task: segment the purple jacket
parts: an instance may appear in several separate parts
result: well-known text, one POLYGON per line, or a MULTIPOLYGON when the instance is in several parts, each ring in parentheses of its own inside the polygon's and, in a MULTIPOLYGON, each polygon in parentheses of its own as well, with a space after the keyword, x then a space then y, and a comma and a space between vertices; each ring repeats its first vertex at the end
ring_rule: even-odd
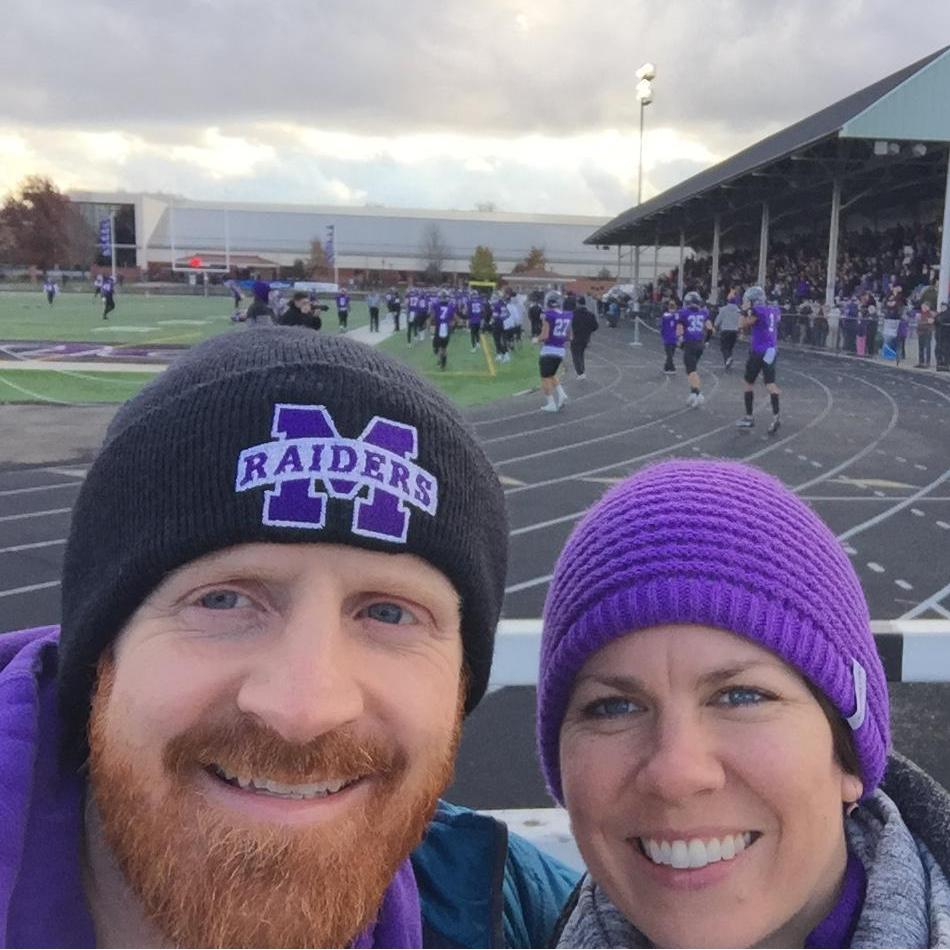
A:
MULTIPOLYGON (((80 858, 85 782, 78 773, 64 773, 58 766, 59 726, 55 680, 58 651, 58 626, 0 635, 0 864, 0 947, 95 947, 95 932, 82 887, 80 858)), ((378 920, 354 942, 356 947, 420 947, 423 943, 418 887, 408 858, 400 867, 385 895, 378 920)))

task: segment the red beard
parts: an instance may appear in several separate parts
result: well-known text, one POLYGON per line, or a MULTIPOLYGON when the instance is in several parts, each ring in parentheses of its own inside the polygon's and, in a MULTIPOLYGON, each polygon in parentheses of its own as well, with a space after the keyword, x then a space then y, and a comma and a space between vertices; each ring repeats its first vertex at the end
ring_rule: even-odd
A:
POLYGON ((343 728, 303 744, 290 744, 254 719, 242 718, 227 724, 198 725, 172 740, 163 753, 164 770, 172 788, 156 804, 154 791, 137 771, 131 755, 109 733, 107 708, 114 677, 110 663, 101 666, 90 718, 90 785, 107 843, 146 914, 173 945, 203 947, 340 947, 349 945, 374 918, 395 871, 421 839, 439 796, 451 780, 463 713, 464 682, 455 722, 442 747, 429 753, 429 762, 409 764, 405 754, 343 728), (226 811, 211 805, 195 786, 201 769, 214 762, 237 774, 263 776, 287 784, 304 784, 340 777, 372 775, 372 794, 343 819, 310 828, 269 823, 242 823, 226 811))

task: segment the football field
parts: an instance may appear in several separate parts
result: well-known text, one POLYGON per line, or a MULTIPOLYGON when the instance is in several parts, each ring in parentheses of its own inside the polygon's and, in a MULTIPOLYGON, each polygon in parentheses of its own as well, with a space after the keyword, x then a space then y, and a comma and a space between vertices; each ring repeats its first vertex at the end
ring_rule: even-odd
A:
MULTIPOLYGON (((88 293, 61 293, 50 307, 41 291, 0 293, 0 403, 32 402, 70 405, 121 402, 130 397, 181 350, 220 333, 245 332, 247 326, 231 322, 232 302, 229 296, 116 295, 116 309, 103 321, 101 300, 88 293)), ((508 364, 496 364, 490 341, 473 352, 467 327, 460 327, 452 336, 447 370, 438 370, 430 338, 408 344, 404 323, 397 334, 388 315, 381 316, 381 336, 368 335, 368 309, 363 301, 353 300, 347 327, 358 339, 380 345, 381 349, 409 364, 463 406, 484 404, 538 386, 537 349, 526 342, 508 364)), ((323 332, 337 333, 338 321, 333 305, 322 314, 323 332)))

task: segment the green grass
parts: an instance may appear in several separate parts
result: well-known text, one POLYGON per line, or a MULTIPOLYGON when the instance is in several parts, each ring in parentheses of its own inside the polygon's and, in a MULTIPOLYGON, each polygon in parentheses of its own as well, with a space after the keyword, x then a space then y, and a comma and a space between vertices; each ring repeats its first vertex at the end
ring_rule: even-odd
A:
POLYGON ((124 401, 133 395, 148 381, 154 377, 155 373, 121 372, 78 372, 58 370, 4 370, 0 363, 0 403, 13 402, 44 402, 74 404, 79 403, 115 403, 124 401))
MULTIPOLYGON (((51 308, 40 289, 29 292, 0 292, 0 341, 40 340, 90 342, 111 345, 195 344, 208 337, 230 330, 231 298, 215 296, 150 296, 116 293, 116 308, 106 322, 102 318, 102 302, 89 292, 59 294, 51 308), (196 321, 192 323, 177 323, 173 321, 196 321)), ((368 310, 363 302, 353 301, 348 324, 353 328, 368 324, 368 310)), ((331 305, 331 310, 321 315, 328 329, 336 329, 336 309, 331 305)))
MULTIPOLYGON (((90 342, 113 346, 113 355, 121 358, 121 346, 140 347, 161 344, 194 345, 205 338, 236 329, 230 320, 231 302, 228 297, 116 295, 117 307, 107 323, 101 319, 102 304, 89 293, 63 293, 50 308, 40 290, 33 292, 0 292, 0 341, 35 340, 90 342), (194 324, 167 322, 176 321, 202 321, 194 324)), ((471 352, 467 326, 455 331, 448 347, 448 367, 444 373, 437 368, 429 338, 408 348, 404 329, 379 343, 381 349, 412 366, 462 406, 483 404, 538 386, 537 347, 526 341, 507 364, 496 363, 490 338, 487 345, 495 375, 491 375, 484 351, 471 352)), ((65 371, 51 362, 49 370, 9 369, 0 361, 0 403, 49 401, 55 403, 122 402, 137 391, 154 374, 142 372, 65 371)), ((368 325, 368 310, 363 302, 353 301, 350 314, 350 329, 368 325)), ((331 302, 331 310, 321 314, 326 332, 336 333, 337 317, 331 302)))
POLYGON ((482 348, 472 354, 468 330, 464 327, 455 331, 449 344, 447 369, 443 372, 438 368, 432 348, 430 331, 425 342, 417 342, 410 349, 406 342, 405 329, 393 334, 380 344, 380 349, 400 359, 436 385, 457 403, 464 406, 484 404, 539 385, 538 366, 538 347, 525 340, 520 349, 513 351, 511 363, 505 364, 494 362, 494 349, 489 339, 487 346, 496 375, 492 377, 482 348))

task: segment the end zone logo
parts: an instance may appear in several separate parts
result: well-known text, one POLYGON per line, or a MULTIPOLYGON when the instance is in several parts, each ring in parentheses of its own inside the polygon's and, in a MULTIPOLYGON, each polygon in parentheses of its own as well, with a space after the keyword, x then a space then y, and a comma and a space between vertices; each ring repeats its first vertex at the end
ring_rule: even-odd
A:
POLYGON ((364 536, 404 543, 407 538, 411 506, 434 517, 438 502, 438 479, 412 461, 417 456, 418 440, 416 427, 375 416, 355 440, 341 437, 326 406, 275 404, 271 435, 275 440, 243 449, 237 460, 235 492, 241 492, 266 486, 275 486, 265 492, 262 523, 276 526, 319 529, 325 527, 328 498, 353 500, 352 532, 364 536), (321 482, 325 491, 317 491, 316 482, 321 482))

